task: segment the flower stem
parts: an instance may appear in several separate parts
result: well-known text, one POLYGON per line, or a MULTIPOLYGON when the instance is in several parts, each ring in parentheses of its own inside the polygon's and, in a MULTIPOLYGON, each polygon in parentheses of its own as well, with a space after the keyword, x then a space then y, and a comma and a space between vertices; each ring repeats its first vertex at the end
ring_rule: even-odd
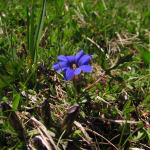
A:
POLYGON ((74 75, 73 80, 74 85, 77 95, 80 93, 81 89, 81 73, 78 75, 74 75))

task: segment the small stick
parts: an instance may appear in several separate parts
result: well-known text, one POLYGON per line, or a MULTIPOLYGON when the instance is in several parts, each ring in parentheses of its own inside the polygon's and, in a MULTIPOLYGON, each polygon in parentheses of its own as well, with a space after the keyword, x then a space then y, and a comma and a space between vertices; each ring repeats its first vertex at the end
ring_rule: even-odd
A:
POLYGON ((102 101, 112 107, 114 107, 114 109, 116 109, 120 116, 123 118, 122 116, 122 112, 115 107, 113 106, 103 99, 101 97, 97 96, 96 98, 102 101))
POLYGON ((105 140, 117 150, 118 150, 117 147, 104 137, 96 132, 91 130, 87 128, 86 127, 87 130, 101 137, 105 140))
POLYGON ((107 8, 105 4, 104 0, 102 0, 103 4, 105 8, 106 11, 107 9, 107 8))
POLYGON ((102 78, 106 76, 106 72, 102 75, 104 76, 102 76, 96 81, 84 89, 85 90, 89 88, 100 81, 102 78))
POLYGON ((102 120, 108 121, 120 124, 121 123, 125 123, 134 124, 138 124, 142 122, 140 121, 133 121, 119 120, 115 120, 103 118, 97 117, 90 117, 89 115, 90 118, 102 120))
POLYGON ((51 136, 44 125, 35 118, 33 117, 31 117, 31 120, 35 122, 41 129, 45 134, 51 143, 54 147, 55 149, 60 150, 59 147, 58 149, 54 142, 51 136))
POLYGON ((85 139, 88 141, 90 146, 92 150, 95 150, 95 148, 92 143, 92 139, 90 138, 88 134, 85 130, 81 124, 76 121, 74 121, 74 124, 81 130, 84 135, 85 139))

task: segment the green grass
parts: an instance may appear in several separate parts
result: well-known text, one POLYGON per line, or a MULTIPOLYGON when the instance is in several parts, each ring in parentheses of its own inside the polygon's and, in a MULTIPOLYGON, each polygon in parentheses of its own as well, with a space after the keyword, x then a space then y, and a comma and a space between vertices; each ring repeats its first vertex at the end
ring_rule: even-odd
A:
POLYGON ((18 0, 12 1, 7 0, 2 0, 0 4, 0 102, 5 102, 12 106, 12 111, 18 115, 21 123, 24 128, 24 136, 26 141, 22 140, 12 125, 11 113, 6 117, 0 108, 0 149, 21 149, 35 146, 37 150, 39 146, 34 138, 39 135, 46 144, 41 143, 42 147, 54 147, 61 150, 67 144, 66 150, 74 146, 77 149, 120 149, 139 148, 145 149, 150 146, 150 133, 149 129, 150 123, 150 28, 150 4, 149 0, 113 0, 80 0, 63 0, 49 1, 43 0, 27 2, 18 0), (57 56, 62 55, 74 55, 83 49, 85 54, 90 54, 94 58, 89 62, 93 69, 92 74, 82 73, 81 90, 80 94, 76 92, 72 81, 65 82, 62 74, 58 74, 51 66, 57 61, 57 56), (73 104, 78 104, 80 108, 79 114, 75 117, 71 117, 70 120, 76 120, 72 126, 67 124, 65 128, 69 128, 70 132, 66 137, 61 136, 61 128, 62 120, 69 109, 73 104), (40 109, 45 98, 49 101, 51 117, 47 126, 42 118, 40 109), (35 125, 40 123, 40 126, 35 125))

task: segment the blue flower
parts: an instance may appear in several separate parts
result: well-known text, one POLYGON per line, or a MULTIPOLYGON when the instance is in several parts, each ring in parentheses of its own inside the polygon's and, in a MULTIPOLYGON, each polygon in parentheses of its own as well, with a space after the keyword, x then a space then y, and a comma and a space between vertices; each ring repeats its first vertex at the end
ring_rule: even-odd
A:
POLYGON ((90 55, 83 55, 83 50, 82 50, 75 55, 77 56, 67 56, 61 55, 56 58, 60 60, 60 62, 55 63, 52 67, 53 69, 58 70, 58 72, 64 71, 64 79, 67 81, 71 80, 74 76, 75 75, 79 75, 81 72, 81 70, 85 72, 90 72, 92 71, 92 67, 88 65, 90 60, 93 57, 90 55))

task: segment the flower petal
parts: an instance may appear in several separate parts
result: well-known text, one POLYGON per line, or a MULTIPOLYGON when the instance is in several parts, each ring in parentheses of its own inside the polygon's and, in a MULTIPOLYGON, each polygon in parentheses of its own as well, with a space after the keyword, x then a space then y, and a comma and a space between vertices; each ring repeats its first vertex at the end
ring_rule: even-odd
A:
POLYGON ((91 55, 83 55, 78 62, 78 64, 79 66, 84 65, 88 65, 89 62, 92 57, 91 55))
POLYGON ((91 72, 92 71, 92 67, 88 65, 83 65, 79 67, 82 69, 80 70, 83 70, 85 72, 91 72))
POLYGON ((61 68, 56 72, 58 73, 62 71, 66 71, 65 70, 69 68, 67 67, 63 67, 65 68, 61 68))
POLYGON ((79 67, 80 68, 76 68, 74 72, 74 75, 79 75, 81 72, 81 68, 79 67))
POLYGON ((61 55, 56 58, 62 61, 68 61, 67 57, 63 55, 61 55))
POLYGON ((81 51, 77 53, 75 57, 76 63, 76 65, 79 60, 83 55, 83 50, 81 50, 81 51))
POLYGON ((72 67, 73 64, 75 64, 75 56, 66 56, 70 63, 71 67, 72 67))
POLYGON ((62 62, 54 63, 52 67, 53 69, 58 70, 65 67, 69 67, 69 63, 65 61, 62 62), (60 66, 61 66, 61 67, 60 68, 60 66))
POLYGON ((74 76, 74 69, 72 69, 68 68, 64 73, 64 79, 67 81, 71 80, 74 76))

